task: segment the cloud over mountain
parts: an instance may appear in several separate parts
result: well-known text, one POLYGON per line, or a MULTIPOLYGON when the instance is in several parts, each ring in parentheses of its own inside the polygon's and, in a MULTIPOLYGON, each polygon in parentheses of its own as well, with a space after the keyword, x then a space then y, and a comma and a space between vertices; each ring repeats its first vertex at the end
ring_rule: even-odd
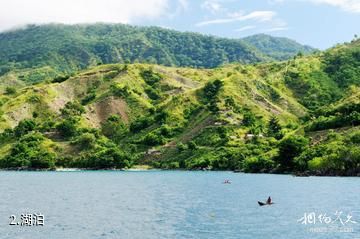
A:
MULTIPOLYGON (((31 23, 47 23, 52 22, 73 24, 74 23, 112 22, 123 23, 128 23, 137 18, 153 18, 165 15, 169 13, 170 4, 169 0, 149 0, 145 1, 141 0, 75 0, 30 0, 26 1, 20 0, 2 1, 0 12, 0 30, 7 29, 31 23)), ((186 1, 182 0, 177 2, 180 7, 186 5, 186 1)))

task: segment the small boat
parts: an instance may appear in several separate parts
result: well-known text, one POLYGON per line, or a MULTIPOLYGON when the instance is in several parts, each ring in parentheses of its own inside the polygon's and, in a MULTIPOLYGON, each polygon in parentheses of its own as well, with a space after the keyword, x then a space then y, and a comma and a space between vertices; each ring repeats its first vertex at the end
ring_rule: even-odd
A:
POLYGON ((224 180, 223 184, 231 184, 230 180, 224 180))
POLYGON ((258 201, 259 206, 271 205, 274 204, 272 201, 271 197, 269 196, 266 202, 262 202, 258 201))

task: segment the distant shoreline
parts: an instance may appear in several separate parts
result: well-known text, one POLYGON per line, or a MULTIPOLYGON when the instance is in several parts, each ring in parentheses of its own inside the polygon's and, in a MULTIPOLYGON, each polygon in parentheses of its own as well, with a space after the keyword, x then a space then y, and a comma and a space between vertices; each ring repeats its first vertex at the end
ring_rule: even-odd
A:
POLYGON ((8 168, 0 169, 0 173, 3 172, 18 172, 22 171, 29 172, 68 172, 97 171, 111 171, 128 172, 161 171, 175 171, 198 172, 228 172, 246 174, 261 174, 282 175, 287 175, 297 177, 360 177, 360 175, 347 175, 327 174, 323 174, 319 172, 292 172, 276 173, 272 172, 252 173, 245 172, 234 170, 218 170, 196 169, 189 170, 187 169, 168 169, 156 168, 145 165, 138 165, 127 169, 103 168, 60 168, 46 169, 24 168, 8 168))

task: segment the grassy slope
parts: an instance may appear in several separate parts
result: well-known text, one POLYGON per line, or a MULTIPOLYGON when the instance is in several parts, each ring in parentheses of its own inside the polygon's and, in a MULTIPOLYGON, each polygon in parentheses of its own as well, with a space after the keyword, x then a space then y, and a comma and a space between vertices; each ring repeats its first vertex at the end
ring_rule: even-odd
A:
MULTIPOLYGON (((212 70, 195 70, 188 68, 176 68, 140 64, 128 65, 128 70, 121 72, 122 65, 104 65, 83 71, 61 83, 43 83, 23 88, 13 95, 2 95, 0 99, 2 103, 2 130, 9 126, 15 126, 21 119, 29 117, 38 106, 48 108, 52 112, 57 114, 67 101, 80 100, 94 87, 97 97, 91 104, 95 104, 110 96, 109 92, 111 84, 116 84, 120 87, 126 86, 134 92, 126 100, 128 104, 138 104, 143 111, 152 106, 165 107, 171 111, 174 117, 185 109, 184 105, 175 105, 174 99, 187 100, 199 104, 196 94, 196 90, 202 87, 206 82, 217 79, 222 79, 225 84, 221 99, 231 95, 239 105, 250 108, 256 113, 268 118, 272 113, 284 118, 296 120, 298 116, 303 116, 307 110, 292 97, 292 92, 287 89, 282 81, 276 78, 282 72, 271 72, 272 64, 256 67, 250 66, 232 65, 212 70), (163 76, 162 87, 167 88, 163 92, 165 96, 163 102, 152 102, 145 93, 146 84, 138 73, 142 70, 151 68, 163 76), (273 100, 268 90, 279 93, 279 99, 273 100), (36 95, 42 100, 36 101, 31 101, 36 95), (263 71, 267 71, 267 77, 263 78, 263 71), (26 114, 16 114, 16 112, 26 112, 26 114), (115 72, 115 76, 111 75, 115 72)), ((130 119, 144 112, 135 110, 130 105, 129 110, 135 112, 129 112, 130 119)))
MULTIPOLYGON (((358 102, 359 88, 353 87, 349 98, 338 99, 349 93, 346 88, 340 88, 333 79, 325 73, 324 58, 326 54, 321 53, 315 55, 295 58, 285 62, 266 63, 255 65, 245 65, 233 64, 213 69, 198 69, 167 67, 155 65, 139 64, 123 65, 103 65, 82 71, 60 83, 45 82, 19 89, 14 95, 0 95, 0 130, 16 126, 19 121, 26 118, 33 118, 40 123, 50 119, 60 119, 59 112, 68 101, 81 101, 91 92, 95 92, 97 96, 85 105, 86 113, 82 116, 81 123, 82 127, 97 127, 112 114, 118 114, 128 126, 142 116, 147 115, 153 109, 165 111, 169 114, 165 122, 167 126, 180 129, 174 135, 167 137, 165 143, 156 147, 161 151, 162 155, 148 155, 140 158, 140 162, 153 162, 155 158, 164 161, 175 159, 186 164, 179 167, 192 165, 191 159, 204 157, 206 162, 206 155, 221 153, 221 129, 224 125, 228 130, 228 141, 224 146, 239 153, 244 145, 244 136, 251 129, 242 124, 245 112, 250 110, 264 125, 273 114, 278 117, 282 125, 287 125, 285 134, 301 133, 302 126, 296 127, 307 113, 329 103, 334 103, 333 107, 358 102), (202 89, 206 83, 217 79, 222 80, 224 84, 217 101, 219 111, 215 114, 209 110, 204 99, 202 89), (141 75, 142 71, 149 70, 161 76, 161 80, 156 87, 161 96, 158 100, 151 100, 147 91, 149 86, 141 75), (180 154, 175 146, 195 140, 199 147, 195 154, 186 150, 180 154), (112 88, 128 88, 128 94, 121 96, 114 96, 112 88), (186 117, 186 109, 193 109, 192 113, 186 117), (228 98, 233 100, 232 107, 227 104, 228 98)), ((137 133, 130 133, 118 143, 123 147, 128 147, 141 140, 148 134, 161 129, 161 123, 156 121, 147 128, 137 133)), ((51 146, 62 156, 79 154, 79 149, 68 141, 49 136, 50 144, 52 139, 55 146, 51 146)), ((349 45, 336 47, 328 52, 331 54, 337 54, 357 46, 358 42, 349 45)), ((267 155, 276 154, 276 150, 270 146, 274 143, 270 141, 261 143, 267 155)), ((135 149, 136 153, 144 154, 151 147, 139 144, 135 149)), ((12 142, 3 142, 0 146, 0 152, 7 153, 12 142)), ((17 83, 16 72, 5 75, 17 83)), ((315 139, 318 133, 308 132, 315 139)))
MULTIPOLYGON (((220 103, 222 110, 217 119, 239 124, 242 118, 241 113, 231 112, 224 107, 224 99, 231 95, 239 106, 249 108, 256 114, 268 119, 271 114, 279 115, 283 122, 297 121, 297 117, 305 114, 306 109, 290 96, 290 92, 285 92, 271 85, 271 79, 261 79, 261 73, 264 69, 259 70, 252 66, 231 65, 227 67, 211 70, 196 70, 188 68, 174 68, 168 67, 137 64, 128 66, 128 70, 122 71, 123 65, 104 65, 83 71, 61 83, 43 83, 23 88, 13 95, 2 95, 0 99, 2 103, 1 110, 0 126, 2 131, 8 127, 15 127, 21 119, 33 118, 34 112, 38 114, 35 120, 39 122, 45 121, 49 117, 58 117, 60 109, 69 101, 81 101, 93 87, 97 97, 84 107, 88 110, 82 118, 82 124, 88 127, 99 126, 100 122, 104 120, 112 114, 119 114, 126 117, 129 125, 134 119, 146 114, 151 107, 164 108, 169 112, 171 118, 169 125, 181 124, 184 120, 184 110, 192 105, 198 106, 203 104, 199 96, 199 90, 206 82, 217 79, 222 79, 225 84, 220 103), (163 101, 154 101, 149 99, 145 91, 146 84, 139 74, 141 70, 150 68, 162 75, 163 101), (131 94, 124 98, 125 106, 113 96, 110 89, 114 84, 120 87, 126 86, 131 90, 131 94), (267 93, 268 87, 280 93, 281 99, 274 101, 267 93), (106 111, 97 110, 97 107, 110 107, 101 103, 105 101, 114 105, 110 110, 106 111), (122 106, 125 107, 124 112, 118 109, 122 106), (281 107, 286 104, 286 108, 281 107)), ((189 122, 184 132, 175 141, 188 141, 197 133, 203 127, 202 122, 196 122, 198 118, 189 122)), ((199 119, 207 121, 209 117, 213 117, 206 109, 199 119)), ((141 138, 142 132, 132 136, 132 139, 141 138)), ((278 82, 279 86, 285 87, 278 82)))

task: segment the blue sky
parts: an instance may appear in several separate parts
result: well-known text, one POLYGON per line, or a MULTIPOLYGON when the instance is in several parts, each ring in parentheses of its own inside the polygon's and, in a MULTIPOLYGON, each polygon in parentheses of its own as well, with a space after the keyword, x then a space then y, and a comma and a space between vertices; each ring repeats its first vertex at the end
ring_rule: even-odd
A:
POLYGON ((328 48, 335 44, 351 40, 355 34, 360 35, 360 0, 191 0, 50 0, 3 0, 0 9, 0 31, 7 30, 32 23, 42 24, 55 22, 68 24, 101 22, 124 23, 139 25, 154 25, 177 30, 197 32, 225 37, 238 38, 260 33, 289 37, 301 43, 310 45, 322 49, 328 48))
POLYGON ((184 31, 194 31, 214 35, 235 38, 239 38, 259 33, 264 33, 276 36, 285 36, 296 40, 301 43, 306 44, 322 49, 330 47, 337 43, 351 40, 355 34, 360 35, 360 1, 323 0, 318 1, 306 0, 208 0, 206 1, 196 0, 187 2, 183 9, 173 16, 160 18, 150 21, 149 20, 136 22, 137 24, 156 25, 184 31))

